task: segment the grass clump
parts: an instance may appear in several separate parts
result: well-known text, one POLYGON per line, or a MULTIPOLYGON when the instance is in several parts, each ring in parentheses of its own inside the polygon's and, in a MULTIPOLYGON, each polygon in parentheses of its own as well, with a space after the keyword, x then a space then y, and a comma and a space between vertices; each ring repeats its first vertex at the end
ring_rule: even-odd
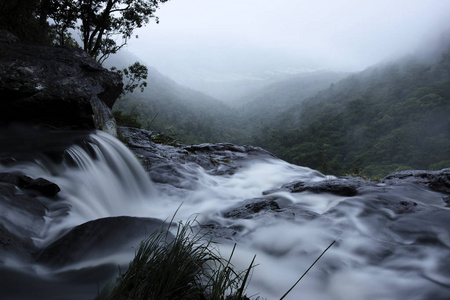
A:
POLYGON ((145 299, 158 300, 175 300, 179 299, 188 300, 192 299, 199 300, 233 300, 250 299, 243 294, 248 281, 249 275, 253 267, 254 258, 248 269, 241 271, 235 271, 231 263, 231 259, 234 252, 234 248, 229 259, 222 258, 217 249, 210 239, 205 239, 205 234, 195 233, 192 227, 192 220, 184 224, 179 222, 175 236, 170 233, 169 229, 163 229, 141 242, 140 246, 129 266, 128 270, 124 273, 120 274, 115 283, 105 287, 98 297, 99 300, 145 299))

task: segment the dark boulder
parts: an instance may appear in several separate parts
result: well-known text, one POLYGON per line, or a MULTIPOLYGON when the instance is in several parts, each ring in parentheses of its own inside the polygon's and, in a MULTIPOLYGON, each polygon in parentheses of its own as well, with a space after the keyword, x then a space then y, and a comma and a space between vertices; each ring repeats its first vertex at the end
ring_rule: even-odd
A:
POLYGON ((18 186, 25 189, 37 191, 39 192, 45 196, 50 197, 54 197, 60 190, 59 186, 56 184, 43 178, 41 178, 33 179, 27 176, 20 176, 19 179, 18 186))
POLYGON ((416 210, 417 204, 416 202, 410 201, 404 201, 406 200, 398 202, 395 206, 395 210, 394 211, 398 214, 414 212, 416 210))
POLYGON ((121 76, 115 73, 107 71, 80 49, 69 47, 58 47, 20 43, 17 39, 7 38, 11 36, 8 32, 0 31, 0 119, 2 123, 19 122, 38 124, 54 128, 79 129, 100 129, 115 134, 115 122, 110 110, 121 92, 123 85, 121 76))
POLYGON ((397 172, 390 174, 381 180, 380 179, 380 183, 391 185, 395 185, 409 183, 419 184, 427 187, 435 191, 446 194, 450 194, 450 168, 449 168, 438 171, 433 171, 417 170, 405 171, 397 172))
POLYGON ((244 201, 234 208, 226 211, 222 214, 225 218, 240 219, 249 219, 254 218, 258 214, 264 213, 272 211, 276 211, 276 212, 280 211, 280 205, 276 202, 277 198, 273 197, 267 198, 260 198, 252 199, 244 201))
POLYGON ((293 193, 297 193, 305 191, 316 193, 330 193, 335 195, 349 197, 356 196, 358 193, 358 188, 369 184, 360 178, 354 177, 344 177, 342 178, 329 179, 320 181, 298 181, 283 185, 282 187, 278 189, 268 190, 263 192, 264 195, 268 195, 276 192, 283 191, 287 191, 293 193))
POLYGON ((38 256, 38 262, 54 266, 66 266, 71 264, 88 260, 104 260, 109 256, 116 255, 121 252, 129 255, 128 259, 132 259, 132 255, 139 246, 140 241, 146 238, 153 233, 163 228, 164 222, 157 219, 149 218, 124 217, 113 217, 94 220, 75 227, 51 244, 44 248, 38 256))
POLYGON ((15 174, 11 173, 0 173, 0 182, 4 182, 12 184, 26 190, 31 190, 39 192, 43 195, 49 197, 54 197, 60 190, 59 186, 56 184, 43 178, 32 179, 31 177, 24 175, 15 174))

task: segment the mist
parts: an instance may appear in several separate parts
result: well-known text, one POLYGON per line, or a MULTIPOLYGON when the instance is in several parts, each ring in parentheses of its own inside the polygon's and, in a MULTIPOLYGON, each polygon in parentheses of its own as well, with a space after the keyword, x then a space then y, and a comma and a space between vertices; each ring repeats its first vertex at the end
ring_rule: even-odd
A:
POLYGON ((254 1, 231 0, 227 1, 209 0, 174 0, 163 4, 157 12, 160 19, 159 24, 152 23, 136 32, 139 38, 130 40, 128 50, 169 77, 184 85, 211 93, 211 85, 220 89, 220 83, 231 82, 251 82, 256 83, 285 74, 293 74, 318 70, 345 71, 360 71, 371 65, 414 52, 428 42, 430 37, 438 35, 450 27, 446 17, 450 11, 450 1, 445 0, 377 1, 343 0, 336 1, 314 0, 280 0, 276 2, 266 0, 254 1))

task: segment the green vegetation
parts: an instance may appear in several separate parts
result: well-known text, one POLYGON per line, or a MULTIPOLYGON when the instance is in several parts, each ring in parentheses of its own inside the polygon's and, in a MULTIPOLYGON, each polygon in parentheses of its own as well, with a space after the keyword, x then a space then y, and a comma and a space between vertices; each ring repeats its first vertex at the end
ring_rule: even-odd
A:
MULTIPOLYGON (((441 59, 426 63, 413 57, 389 64, 376 66, 332 84, 325 89, 306 99, 301 93, 294 97, 298 85, 303 81, 295 79, 273 85, 263 90, 269 94, 256 93, 252 101, 238 109, 232 109, 209 97, 179 86, 151 70, 150 85, 146 93, 127 97, 118 101, 113 110, 133 115, 141 127, 167 133, 183 143, 228 142, 261 146, 288 162, 317 169, 325 173, 337 175, 347 174, 379 178, 391 172, 409 169, 439 169, 450 166, 450 52, 445 52, 441 59), (282 106, 278 104, 277 93, 282 106)), ((318 78, 306 82, 320 84, 337 76, 328 74, 321 82, 318 78)))
POLYGON ((113 110, 115 114, 119 113, 123 116, 132 116, 136 121, 135 127, 140 127, 149 130, 162 132, 177 139, 182 143, 191 144, 206 142, 245 142, 245 134, 244 130, 237 128, 238 118, 235 111, 219 101, 213 98, 179 85, 162 75, 154 69, 149 68, 147 81, 150 83, 143 93, 128 94, 117 100, 113 110))
MULTIPOLYGON (((254 256, 248 268, 242 271, 236 271, 231 263, 235 250, 236 244, 233 248, 229 258, 225 259, 221 256, 216 246, 206 235, 199 232, 194 232, 191 220, 185 223, 179 222, 175 236, 170 233, 170 228, 160 230, 153 234, 142 242, 134 258, 130 263, 127 271, 119 276, 116 281, 104 287, 96 300, 146 299, 177 300, 251 300, 244 293, 250 279, 250 274, 253 270, 256 256, 254 256)), ((307 274, 322 257, 336 242, 339 237, 337 237, 319 256, 280 299, 284 299, 307 274)), ((260 296, 253 299, 259 300, 260 296)))
POLYGON ((245 96, 242 100, 243 105, 239 106, 239 114, 240 118, 239 123, 239 128, 245 128, 245 131, 254 134, 258 134, 262 129, 267 131, 267 125, 277 120, 282 112, 288 110, 291 106, 300 104, 306 99, 315 95, 320 91, 329 87, 340 80, 348 76, 348 73, 339 73, 320 71, 315 72, 310 72, 296 75, 288 79, 273 83, 251 94, 245 96))
POLYGON ((427 169, 447 167, 450 156, 450 53, 443 55, 441 60, 432 64, 421 63, 414 59, 408 59, 387 65, 373 67, 350 77, 321 92, 299 105, 291 107, 288 112, 279 116, 277 122, 273 122, 264 136, 256 135, 254 143, 293 163, 314 168, 326 173, 339 174, 349 173, 380 177, 390 172, 408 169, 427 169))
POLYGON ((39 14, 40 8, 40 0, 2 0, 0 3, 0 29, 7 30, 24 40, 39 43, 48 43, 47 33, 47 24, 45 19, 39 14))
POLYGON ((127 271, 119 276, 114 284, 105 287, 99 296, 98 300, 113 299, 143 299, 176 300, 202 299, 219 300, 225 299, 233 300, 250 299, 243 294, 249 279, 249 275, 253 267, 254 259, 250 264, 249 268, 243 271, 235 271, 231 261, 234 252, 234 248, 229 259, 222 258, 214 244, 203 235, 193 232, 192 222, 188 220, 187 224, 179 223, 175 237, 171 235, 169 229, 163 229, 142 242, 136 254, 127 271))
POLYGON ((88 1, 84 0, 39 0, 39 7, 41 18, 50 20, 50 27, 55 37, 54 42, 60 45, 64 45, 72 43, 72 39, 69 30, 75 30, 79 31, 82 42, 82 47, 84 51, 101 63, 111 55, 116 53, 127 44, 128 40, 133 36, 134 29, 142 27, 149 23, 152 18, 158 20, 154 13, 161 3, 167 2, 168 0, 94 0, 88 1))

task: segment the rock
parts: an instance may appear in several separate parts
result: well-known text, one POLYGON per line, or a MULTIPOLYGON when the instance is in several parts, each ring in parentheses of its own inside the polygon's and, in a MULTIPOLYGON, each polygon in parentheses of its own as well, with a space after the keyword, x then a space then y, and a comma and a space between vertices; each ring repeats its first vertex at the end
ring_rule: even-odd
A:
POLYGON ((395 206, 395 211, 397 214, 408 213, 415 211, 416 207, 417 207, 417 203, 412 201, 399 201, 395 206))
POLYGON ((18 185, 20 175, 15 174, 11 173, 6 173, 2 172, 4 173, 0 173, 0 182, 9 183, 14 185, 18 185))
MULTIPOLYGON (((37 261, 44 264, 54 266, 66 266, 78 262, 93 260, 100 260, 104 261, 108 256, 122 253, 129 254, 125 261, 129 262, 139 245, 139 243, 153 233, 163 228, 164 222, 157 219, 149 218, 124 217, 114 217, 99 219, 85 223, 75 227, 54 242, 43 249, 38 256, 37 261)), ((120 263, 113 260, 110 262, 120 263)))
POLYGON ((352 182, 348 182, 344 180, 345 181, 338 179, 334 180, 326 180, 318 182, 310 182, 306 183, 304 182, 300 182, 293 186, 293 188, 291 192, 296 193, 296 192, 309 191, 316 193, 329 193, 337 195, 342 196, 350 197, 358 194, 357 190, 358 186, 352 182))
POLYGON ((303 181, 298 181, 283 185, 281 188, 264 191, 263 194, 266 195, 281 191, 288 191, 292 193, 296 193, 305 191, 309 191, 315 193, 330 193, 335 195, 349 197, 356 196, 358 193, 358 188, 369 184, 360 178, 352 177, 342 177, 344 178, 329 179, 321 181, 311 181, 307 182, 303 181))
POLYGON ((279 211, 281 206, 276 202, 277 198, 273 197, 267 198, 258 198, 244 201, 234 208, 230 210, 223 212, 222 215, 226 218, 239 219, 250 219, 255 217, 258 213, 262 213, 270 211, 279 211))
POLYGON ((0 119, 2 123, 8 123, 16 121, 44 125, 54 128, 77 129, 102 129, 113 134, 115 133, 115 123, 110 110, 121 92, 123 85, 121 75, 108 71, 99 65, 82 50, 70 47, 57 47, 19 43, 10 37, 12 35, 2 30, 0 34, 0 46, 2 50, 0 54, 0 119))
POLYGON ((54 197, 58 192, 59 194, 60 189, 58 185, 43 178, 41 178, 33 179, 27 176, 20 176, 18 182, 18 186, 25 189, 37 191, 44 195, 45 196, 50 197, 54 197))
POLYGON ((118 135, 136 155, 140 160, 144 167, 149 173, 153 181, 157 183, 170 184, 176 187, 186 189, 191 189, 195 187, 195 182, 199 180, 193 173, 191 168, 196 168, 201 167, 212 175, 230 175, 235 174, 236 170, 255 159, 275 159, 273 155, 259 147, 247 146, 239 146, 228 143, 207 144, 184 146, 173 146, 157 144, 152 141, 152 132, 140 129, 124 127, 118 127, 118 135))
POLYGON ((397 172, 390 174, 384 178, 380 180, 380 183, 391 185, 395 185, 409 183, 419 184, 427 187, 435 191, 446 194, 450 195, 450 168, 449 168, 438 171, 434 171, 414 170, 397 172))
POLYGON ((49 197, 54 197, 60 190, 59 186, 56 184, 43 178, 32 179, 31 177, 25 175, 21 175, 10 173, 0 173, 0 182, 4 182, 12 184, 24 189, 38 191, 43 195, 49 197))
POLYGON ((446 207, 450 207, 450 196, 443 198, 443 200, 446 204, 446 207))

